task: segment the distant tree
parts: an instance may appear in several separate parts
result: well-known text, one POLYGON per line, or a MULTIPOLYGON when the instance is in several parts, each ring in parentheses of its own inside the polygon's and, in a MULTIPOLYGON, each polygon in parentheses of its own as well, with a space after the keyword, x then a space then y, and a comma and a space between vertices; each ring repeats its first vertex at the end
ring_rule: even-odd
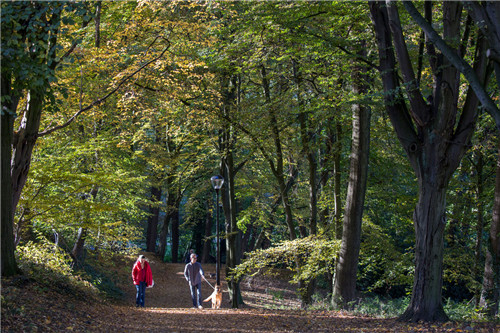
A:
MULTIPOLYGON (((349 177, 344 218, 341 246, 336 264, 334 284, 333 289, 332 302, 335 307, 347 308, 349 303, 355 300, 357 292, 356 286, 360 247, 361 243, 361 227, 367 183, 368 173, 370 138, 370 130, 371 108, 356 101, 352 106, 353 117, 352 136, 352 143, 350 161, 349 177)), ((369 81, 366 67, 358 63, 353 66, 353 92, 360 101, 367 92, 369 81)), ((358 54, 366 57, 366 42, 362 40, 358 46, 360 50, 358 54)))

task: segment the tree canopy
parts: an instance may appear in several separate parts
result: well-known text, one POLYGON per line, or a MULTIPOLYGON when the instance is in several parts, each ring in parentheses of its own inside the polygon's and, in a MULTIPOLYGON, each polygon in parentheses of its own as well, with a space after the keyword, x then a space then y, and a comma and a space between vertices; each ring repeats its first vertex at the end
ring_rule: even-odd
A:
POLYGON ((499 195, 499 99, 498 25, 488 14, 499 5, 473 2, 317 1, 137 1, 54 2, 14 1, 1 3, 2 47, 2 276, 17 274, 21 247, 53 244, 70 255, 77 269, 84 266, 86 252, 126 251, 135 246, 158 254, 163 261, 180 262, 190 248, 202 255, 203 263, 215 260, 216 209, 220 209, 222 252, 233 308, 242 303, 239 284, 243 275, 280 268, 290 269, 303 308, 311 305, 316 288, 326 288, 335 307, 349 308, 365 294, 397 298, 412 295, 402 319, 412 321, 448 320, 443 305, 445 299, 470 300, 493 316, 497 314, 500 296, 499 195), (220 207, 215 207, 215 194, 208 180, 216 173, 225 178, 220 207))

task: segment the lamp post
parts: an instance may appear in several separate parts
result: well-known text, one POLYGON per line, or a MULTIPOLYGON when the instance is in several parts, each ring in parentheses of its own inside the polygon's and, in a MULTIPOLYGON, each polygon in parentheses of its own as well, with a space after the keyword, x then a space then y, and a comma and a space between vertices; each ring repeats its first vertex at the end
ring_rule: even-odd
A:
POLYGON ((212 185, 216 192, 216 285, 220 285, 220 251, 219 228, 219 191, 222 186, 224 182, 224 178, 219 175, 211 177, 211 181, 212 185))

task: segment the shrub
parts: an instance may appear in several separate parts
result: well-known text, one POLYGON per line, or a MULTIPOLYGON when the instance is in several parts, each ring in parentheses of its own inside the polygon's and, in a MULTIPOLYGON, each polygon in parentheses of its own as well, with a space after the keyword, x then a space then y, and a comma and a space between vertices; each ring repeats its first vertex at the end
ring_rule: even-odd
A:
POLYGON ((17 260, 20 268, 27 277, 35 281, 42 286, 46 286, 52 289, 73 294, 78 294, 88 296, 95 296, 99 292, 89 282, 82 279, 78 276, 73 275, 72 260, 70 256, 52 243, 42 238, 39 243, 29 242, 23 245, 19 245, 16 250, 17 260))

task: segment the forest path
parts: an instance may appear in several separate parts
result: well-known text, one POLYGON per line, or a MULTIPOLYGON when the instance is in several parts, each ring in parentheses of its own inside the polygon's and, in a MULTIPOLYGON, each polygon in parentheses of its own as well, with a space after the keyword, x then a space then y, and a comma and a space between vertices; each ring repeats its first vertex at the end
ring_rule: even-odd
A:
MULTIPOLYGON (((299 305, 292 289, 287 290, 270 281, 267 286, 252 285, 249 281, 242 283, 243 295, 246 304, 240 309, 231 309, 225 279, 225 267, 221 266, 221 279, 223 294, 223 300, 221 309, 211 309, 211 302, 203 302, 204 309, 193 309, 188 284, 183 275, 185 264, 181 263, 174 264, 161 262, 158 258, 150 254, 146 254, 152 270, 155 287, 146 289, 145 308, 135 308, 135 287, 129 277, 129 285, 119 285, 125 292, 125 303, 112 305, 114 311, 103 311, 95 320, 94 324, 104 331, 129 332, 137 331, 158 332, 333 332, 331 325, 331 314, 322 311, 323 316, 298 310, 268 310, 260 308, 258 304, 289 306, 297 307, 299 305), (276 291, 270 293, 271 288, 276 291)), ((215 285, 215 264, 202 264, 207 279, 211 285, 215 285)), ((202 294, 204 299, 210 295, 213 289, 207 282, 202 281, 202 294)), ((354 317, 345 317, 342 321, 360 320, 354 317)), ((129 262, 130 272, 134 262, 129 262)), ((341 326, 348 324, 344 322, 341 326)))
MULTIPOLYGON (((225 267, 221 267, 221 278, 223 293, 222 309, 211 309, 211 302, 203 303, 204 309, 193 309, 188 284, 183 275, 185 264, 164 263, 150 254, 146 254, 151 267, 155 283, 153 288, 147 288, 144 308, 135 308, 135 289, 129 277, 129 284, 119 286, 126 292, 125 303, 112 305, 113 311, 103 311, 94 320, 94 325, 107 332, 135 332, 139 331, 154 332, 327 332, 360 331, 365 327, 385 326, 390 327, 393 321, 345 316, 338 313, 326 311, 307 312, 299 310, 270 310, 259 307, 259 304, 299 306, 292 289, 288 290, 282 288, 271 281, 266 282, 266 286, 248 282, 242 283, 243 297, 246 303, 241 309, 231 309, 225 279, 225 267), (271 287, 275 292, 270 292, 271 287)), ((215 284, 215 269, 215 264, 202 264, 207 280, 214 286, 215 284)), ((208 297, 213 290, 206 282, 202 282, 202 298, 208 297)), ((129 262, 129 272, 134 262, 129 262)))
MULTIPOLYGON (((156 258, 147 257, 153 273, 153 278, 155 283, 153 288, 147 288, 146 291, 145 303, 147 308, 187 308, 192 307, 191 297, 188 284, 183 275, 185 264, 181 264, 163 263, 156 258)), ((130 285, 126 289, 126 298, 130 305, 135 306, 135 288, 130 278, 130 285)), ((212 289, 204 280, 202 283, 202 296, 205 298, 211 294, 212 289)), ((208 266, 214 266, 213 270, 215 271, 215 265, 203 265, 204 270, 209 270, 205 272, 208 281, 213 285, 215 284, 215 279, 210 279, 209 274, 212 268, 208 266)), ((206 306, 208 303, 204 303, 206 306)))
MULTIPOLYGON (((322 310, 300 310, 293 288, 288 282, 279 279, 262 277, 246 279, 240 285, 245 303, 238 309, 231 309, 224 279, 224 267, 221 267, 221 280, 223 288, 223 300, 221 309, 211 309, 211 303, 203 303, 204 309, 193 309, 188 285, 183 276, 184 264, 164 263, 152 254, 146 254, 151 265, 155 286, 146 290, 146 307, 138 309, 135 305, 135 289, 131 277, 131 271, 136 257, 128 257, 125 261, 109 262, 109 272, 119 288, 126 294, 122 302, 108 302, 85 298, 71 293, 60 292, 44 287, 25 279, 2 279, 2 332, 119 332, 123 333, 150 332, 287 332, 462 332, 500 332, 498 323, 401 323, 393 319, 383 319, 355 316, 345 312, 322 310)), ((202 264, 207 278, 213 286, 216 280, 209 275, 215 273, 215 264, 202 264)), ((208 297, 213 289, 204 281, 202 287, 203 298, 208 297)))
MULTIPOLYGON (((157 257, 146 253, 152 269, 155 286, 146 291, 146 308, 135 308, 135 290, 130 277, 128 285, 120 286, 126 291, 125 304, 112 305, 113 311, 105 311, 95 318, 94 324, 102 331, 111 332, 246 332, 450 332, 460 331, 457 326, 446 324, 414 324, 400 323, 393 319, 383 319, 354 316, 344 312, 330 311, 308 311, 300 310, 293 286, 286 282, 271 278, 245 279, 240 285, 245 303, 240 309, 231 309, 225 279, 225 266, 221 267, 221 278, 223 293, 222 309, 211 309, 211 303, 206 302, 203 309, 193 309, 188 284, 183 275, 185 264, 162 263, 157 257)), ((215 286, 215 264, 202 264, 206 276, 211 284, 215 286)), ((202 282, 202 294, 204 299, 211 294, 212 289, 206 282, 202 282)), ((476 326, 474 332, 495 332, 489 327, 480 330, 476 326)), ((134 262, 129 262, 129 272, 134 262)))

